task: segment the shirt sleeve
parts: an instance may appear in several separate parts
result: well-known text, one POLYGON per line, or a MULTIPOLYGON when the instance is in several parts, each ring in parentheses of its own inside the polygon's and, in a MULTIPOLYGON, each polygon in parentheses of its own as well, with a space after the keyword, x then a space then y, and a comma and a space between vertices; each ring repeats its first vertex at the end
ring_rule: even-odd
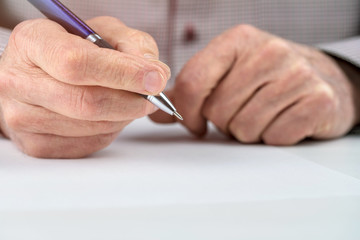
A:
POLYGON ((0 27, 0 56, 1 56, 4 50, 7 45, 9 37, 11 33, 11 30, 9 29, 4 28, 0 27))
MULTIPOLYGON (((343 40, 338 42, 322 44, 318 45, 319 48, 328 54, 334 56, 350 63, 355 67, 359 68, 360 70, 360 36, 359 36, 343 40)), ((360 133, 360 125, 356 125, 350 132, 350 134, 354 134, 359 135, 360 133)))
POLYGON ((329 54, 349 62, 353 64, 355 66, 359 68, 360 68, 360 36, 355 36, 357 37, 354 37, 336 42, 330 43, 319 44, 318 47, 322 50, 329 54))

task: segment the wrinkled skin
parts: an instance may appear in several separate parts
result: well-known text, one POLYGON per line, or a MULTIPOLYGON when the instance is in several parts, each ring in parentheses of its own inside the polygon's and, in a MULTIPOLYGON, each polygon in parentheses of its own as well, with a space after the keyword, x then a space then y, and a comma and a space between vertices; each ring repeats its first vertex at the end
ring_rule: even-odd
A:
MULTIPOLYGON (((247 25, 241 25, 227 31, 210 42, 208 46, 192 58, 182 70, 176 80, 174 88, 169 91, 168 95, 176 105, 179 113, 184 117, 183 125, 196 135, 201 136, 206 133, 206 122, 210 121, 225 134, 233 136, 239 141, 245 143, 255 143, 262 142, 273 145, 292 145, 308 137, 316 139, 330 139, 345 135, 359 120, 359 92, 341 68, 332 58, 318 50, 283 39, 247 25)), ((174 122, 174 118, 170 118, 162 113, 158 112, 151 116, 154 121, 165 123, 174 122)), ((353 77, 359 79, 359 73, 353 77)))
POLYGON ((170 69, 158 60, 158 48, 152 37, 145 33, 127 27, 117 19, 106 17, 99 17, 88 21, 88 24, 118 50, 103 49, 88 41, 68 33, 59 25, 49 20, 42 19, 26 21, 18 25, 13 31, 5 51, 0 60, 0 81, 1 129, 3 134, 10 139, 25 153, 32 156, 46 158, 77 158, 86 156, 103 148, 110 144, 127 124, 137 118, 147 115, 155 110, 154 106, 136 93, 149 94, 157 94, 163 90, 170 75, 170 69))

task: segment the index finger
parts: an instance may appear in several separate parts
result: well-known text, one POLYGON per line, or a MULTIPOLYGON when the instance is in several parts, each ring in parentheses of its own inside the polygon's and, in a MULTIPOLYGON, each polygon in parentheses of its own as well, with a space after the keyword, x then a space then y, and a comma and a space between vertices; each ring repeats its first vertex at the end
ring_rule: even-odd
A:
POLYGON ((19 49, 24 49, 28 60, 34 65, 39 67, 57 80, 74 85, 101 86, 115 89, 119 89, 146 94, 156 94, 161 92, 170 76, 170 72, 168 67, 160 61, 151 61, 141 57, 109 49, 100 48, 92 43, 77 36, 68 33, 59 25, 49 20, 42 19, 22 24, 15 29, 10 41, 14 41, 15 45, 19 49))
MULTIPOLYGON (((253 54, 256 48, 268 35, 251 26, 245 25, 240 25, 227 31, 210 42, 207 47, 192 58, 185 66, 177 78, 173 91, 174 95, 174 101, 180 113, 184 116, 183 124, 192 132, 197 135, 202 135, 206 133, 206 120, 202 112, 204 104, 207 99, 222 80, 231 70, 234 66, 235 62, 245 63, 251 54, 253 54)), ((241 81, 241 75, 238 80, 241 81)))
POLYGON ((135 29, 131 28, 127 26, 118 19, 113 17, 103 16, 101 17, 97 17, 86 21, 91 27, 93 29, 98 33, 117 50, 123 52, 142 57, 146 56, 150 56, 154 59, 159 59, 159 51, 156 42, 152 36, 145 32, 135 29))
POLYGON ((197 135, 202 135, 206 133, 206 120, 201 112, 205 101, 212 91, 226 74, 236 60, 237 57, 236 52, 236 40, 230 30, 210 41, 206 48, 201 51, 192 58, 187 63, 176 79, 175 85, 173 91, 174 102, 177 107, 179 112, 184 116, 184 120, 182 123, 192 132, 197 135))

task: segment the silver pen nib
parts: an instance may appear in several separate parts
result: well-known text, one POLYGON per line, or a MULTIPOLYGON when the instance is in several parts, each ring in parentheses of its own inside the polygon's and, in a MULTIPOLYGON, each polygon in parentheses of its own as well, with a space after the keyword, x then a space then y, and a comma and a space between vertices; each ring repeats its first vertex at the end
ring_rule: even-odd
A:
POLYGON ((162 93, 160 93, 159 96, 147 95, 140 95, 152 103, 160 109, 169 114, 169 115, 173 115, 177 117, 179 120, 183 120, 183 117, 178 113, 173 105, 167 97, 162 93))
POLYGON ((183 118, 179 113, 175 111, 174 114, 179 120, 183 120, 183 118))

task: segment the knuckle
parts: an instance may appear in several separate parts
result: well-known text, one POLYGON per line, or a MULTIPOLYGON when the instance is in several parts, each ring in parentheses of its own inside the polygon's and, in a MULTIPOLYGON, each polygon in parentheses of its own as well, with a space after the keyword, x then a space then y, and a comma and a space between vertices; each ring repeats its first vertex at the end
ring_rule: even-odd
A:
POLYGON ((189 78, 189 80, 185 80, 184 77, 181 81, 177 82, 177 88, 181 90, 183 92, 187 93, 187 95, 193 95, 197 93, 198 91, 199 86, 200 85, 196 84, 196 78, 192 78, 195 81, 190 81, 191 78, 189 78))
POLYGON ((58 137, 49 135, 31 134, 25 134, 20 136, 20 139, 17 144, 22 151, 26 154, 33 157, 42 158, 79 158, 88 156, 88 155, 104 148, 110 144, 114 140, 119 133, 115 132, 113 133, 101 134, 96 136, 84 137, 76 139, 72 138, 65 138, 60 141, 58 137))
POLYGON ((218 115, 219 117, 218 111, 217 113, 218 108, 217 106, 212 104, 212 101, 206 101, 202 110, 202 115, 207 119, 214 123, 216 125, 218 125, 218 115))
POLYGON ((137 67, 139 66, 134 65, 132 60, 126 56, 121 60, 121 67, 116 67, 120 65, 114 64, 110 66, 105 70, 109 73, 110 76, 115 76, 117 77, 109 81, 117 81, 115 82, 111 82, 115 85, 120 89, 131 91, 136 89, 137 90, 142 88, 142 82, 146 69, 141 69, 137 67))
POLYGON ((128 35, 129 41, 133 43, 137 43, 137 45, 145 50, 149 51, 156 55, 157 56, 159 55, 158 48, 157 44, 154 38, 149 34, 145 32, 134 29, 130 29, 128 35))
POLYGON ((60 73, 64 81, 71 82, 75 82, 80 83, 85 75, 84 73, 86 70, 84 66, 86 66, 86 62, 87 56, 86 52, 80 48, 74 47, 69 44, 64 44, 53 49, 52 54, 59 57, 52 59, 58 59, 57 68, 58 73, 60 73))
POLYGON ((44 142, 36 142, 36 143, 32 141, 23 141, 22 151, 26 154, 33 157, 38 158, 46 158, 50 157, 50 154, 48 145, 43 143, 44 142))
POLYGON ((271 133, 273 134, 264 134, 262 137, 263 142, 267 145, 278 146, 287 146, 292 145, 299 141, 300 140, 293 140, 288 136, 283 136, 284 133, 280 134, 275 134, 271 133))
POLYGON ((247 37, 252 35, 256 32, 258 31, 257 28, 249 24, 240 24, 236 26, 235 26, 232 30, 233 33, 238 36, 245 36, 247 37))
POLYGON ((275 56, 283 56, 289 53, 292 49, 289 43, 284 40, 280 38, 271 38, 270 40, 266 42, 262 50, 262 54, 265 59, 267 59, 271 58, 275 56))
POLYGON ((225 112, 223 110, 227 108, 226 104, 225 104, 221 102, 216 102, 216 98, 210 97, 204 104, 204 105, 201 112, 204 117, 211 122, 218 128, 225 133, 229 132, 228 131, 227 127, 230 120, 231 120, 231 116, 225 112), (218 113, 223 113, 224 114, 220 114, 218 113))
POLYGON ((59 143, 57 137, 51 136, 42 135, 34 134, 28 135, 22 138, 20 146, 22 151, 26 154, 33 157, 40 158, 80 158, 88 156, 88 155, 104 148, 110 144, 114 140, 118 133, 111 133, 107 134, 104 134, 76 139, 76 145, 73 138, 65 139, 59 143), (68 151, 63 151, 65 147, 68 151))
POLYGON ((311 66, 304 60, 302 59, 294 63, 293 69, 294 77, 299 79, 306 80, 312 79, 315 75, 315 73, 311 66))
POLYGON ((34 26, 39 20, 26 20, 28 21, 24 21, 15 26, 9 39, 9 43, 15 43, 15 45, 20 45, 20 46, 27 42, 27 40, 34 32, 34 26))
POLYGON ((44 19, 36 19, 32 20, 27 20, 22 22, 15 26, 10 36, 8 44, 10 45, 14 45, 16 48, 21 49, 25 49, 30 48, 32 43, 31 39, 37 39, 42 37, 40 32, 36 30, 39 28, 43 28, 44 24, 48 24, 50 20, 44 19))
POLYGON ((3 72, 3 69, 0 69, 0 92, 2 96, 6 95, 9 91, 9 89, 17 89, 15 88, 14 88, 16 84, 13 83, 15 82, 11 80, 12 76, 11 76, 12 74, 5 70, 3 72))
POLYGON ((127 111, 128 113, 133 112, 131 113, 133 114, 129 115, 130 119, 135 119, 143 117, 147 115, 151 112, 151 109, 153 109, 153 105, 147 101, 141 101, 143 102, 139 104, 138 107, 130 109, 127 111))
POLYGON ((120 123, 109 121, 102 121, 100 122, 96 122, 96 128, 99 129, 99 133, 111 133, 116 131, 120 129, 121 129, 122 125, 118 124, 120 123))
POLYGON ((90 153, 92 153, 102 149, 106 147, 114 141, 118 134, 118 132, 112 132, 114 133, 103 134, 91 137, 87 140, 88 144, 90 147, 90 151, 88 150, 86 155, 88 155, 90 153))
POLYGON ((15 131, 20 131, 24 129, 25 127, 25 123, 27 122, 25 117, 24 115, 17 111, 8 111, 4 117, 5 125, 6 123, 7 127, 15 131))
POLYGON ((337 108, 340 104, 340 102, 336 96, 336 95, 334 91, 329 85, 325 84, 318 84, 318 85, 314 87, 316 104, 320 110, 319 113, 329 112, 330 111, 337 108))
POLYGON ((202 111, 202 115, 209 121, 215 125, 216 127, 220 129, 224 132, 228 131, 226 130, 227 120, 217 114, 215 108, 209 107, 205 107, 202 111))
POLYGON ((142 38, 144 42, 148 42, 147 43, 152 45, 152 46, 157 48, 157 44, 155 40, 149 33, 145 32, 141 32, 142 34, 142 38))
POLYGON ((96 136, 94 140, 94 145, 98 147, 98 148, 102 148, 110 144, 112 141, 114 137, 114 134, 112 133, 108 133, 110 134, 104 134, 96 136))
MULTIPOLYGON (((176 88, 184 94, 192 96, 198 94, 200 88, 205 85, 205 81, 207 80, 207 75, 208 69, 207 71, 207 66, 204 66, 204 67, 195 71, 188 70, 183 72, 177 77, 176 82, 176 88)), ((185 69, 191 69, 191 67, 187 68, 185 66, 185 69)))
POLYGON ((248 130, 247 132, 247 128, 242 128, 241 130, 240 128, 237 134, 237 138, 240 142, 245 143, 255 143, 256 141, 256 140, 253 135, 254 134, 251 134, 248 130))
POLYGON ((142 45, 143 45, 147 46, 148 50, 152 51, 157 57, 159 54, 159 52, 157 44, 155 40, 150 34, 146 33, 144 33, 142 37, 142 45))
POLYGON ((311 136, 312 128, 310 124, 309 126, 308 120, 313 117, 306 114, 300 110, 300 113, 297 113, 292 116, 293 121, 288 122, 279 124, 280 123, 275 123, 267 129, 264 132, 261 137, 264 143, 268 145, 281 146, 286 146, 293 145, 299 142, 308 136, 311 136))
POLYGON ((140 41, 145 44, 151 44, 155 46, 156 46, 156 42, 154 38, 149 34, 145 32, 134 29, 131 29, 129 35, 130 39, 136 40, 140 41))
POLYGON ((302 80, 305 83, 309 93, 314 97, 318 100, 316 101, 324 102, 325 104, 329 103, 333 103, 336 98, 336 94, 334 89, 332 88, 330 84, 326 83, 306 61, 300 60, 300 61, 296 63, 293 69, 293 76, 298 79, 302 80))
POLYGON ((254 139, 254 135, 252 129, 251 122, 253 122, 245 118, 239 117, 240 118, 235 121, 232 121, 229 126, 229 129, 231 133, 235 138, 241 142, 246 143, 252 143, 257 139, 254 139))
POLYGON ((97 91, 92 87, 85 87, 83 88, 74 89, 70 98, 71 102, 72 110, 75 114, 77 116, 81 119, 90 120, 100 118, 104 114, 105 110, 106 103, 106 99, 103 95, 97 91))
POLYGON ((285 144, 284 139, 287 139, 285 138, 280 136, 279 129, 277 128, 270 128, 263 133, 261 137, 263 142, 268 145, 283 145, 285 144))
POLYGON ((282 145, 281 143, 283 142, 278 138, 277 138, 270 134, 264 134, 262 137, 263 142, 267 145, 282 145))
POLYGON ((22 135, 21 144, 21 150, 26 154, 32 157, 39 158, 53 158, 62 157, 62 155, 69 151, 69 150, 75 146, 67 147, 67 151, 63 151, 63 149, 57 149, 56 147, 52 146, 51 145, 51 136, 42 135, 38 134, 27 134, 23 136, 22 135))
POLYGON ((332 102, 332 101, 335 97, 335 93, 333 88, 331 88, 328 84, 322 83, 318 83, 320 84, 315 85, 314 90, 316 93, 325 103, 332 102))
POLYGON ((28 38, 27 34, 23 33, 25 32, 26 24, 27 23, 23 22, 19 24, 13 29, 13 30, 10 36, 8 41, 8 45, 12 45, 13 44, 16 46, 22 46, 24 41, 24 40, 28 38))

